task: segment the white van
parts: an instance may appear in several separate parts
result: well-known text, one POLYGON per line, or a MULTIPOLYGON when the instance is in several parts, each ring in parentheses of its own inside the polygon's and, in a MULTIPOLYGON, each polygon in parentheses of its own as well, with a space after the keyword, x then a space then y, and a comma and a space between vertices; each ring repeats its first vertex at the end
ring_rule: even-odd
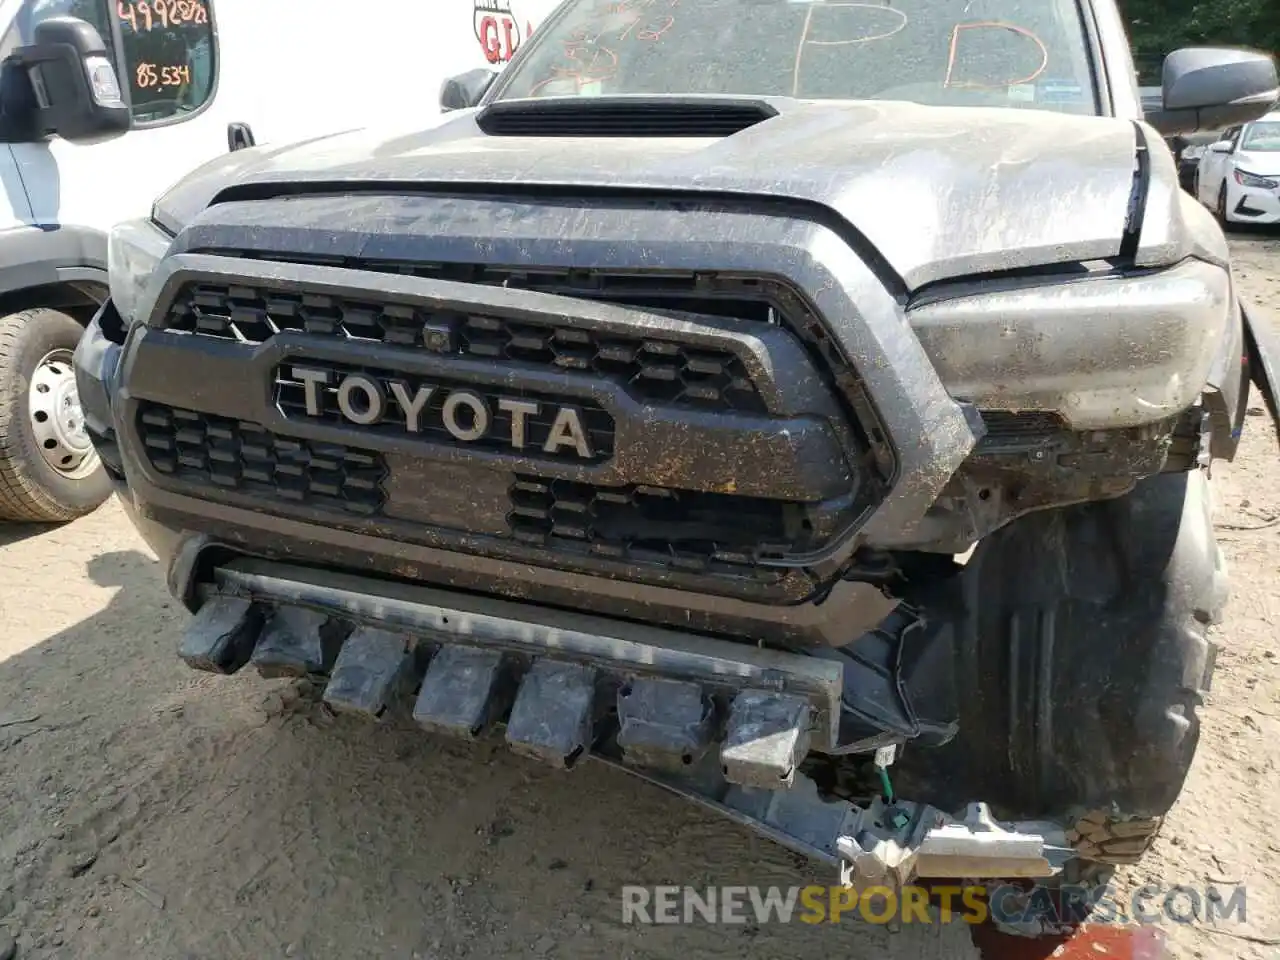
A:
POLYGON ((277 144, 359 127, 393 125, 421 128, 439 113, 438 91, 447 77, 506 62, 557 0, 383 0, 367 10, 337 3, 305 4, 298 0, 0 0, 0 187, 0 520, 59 521, 91 511, 108 496, 108 483, 83 427, 70 360, 82 328, 106 295, 107 232, 118 221, 146 215, 154 198, 191 169, 225 151, 264 142, 277 144), (118 98, 117 130, 86 130, 77 97, 118 98))

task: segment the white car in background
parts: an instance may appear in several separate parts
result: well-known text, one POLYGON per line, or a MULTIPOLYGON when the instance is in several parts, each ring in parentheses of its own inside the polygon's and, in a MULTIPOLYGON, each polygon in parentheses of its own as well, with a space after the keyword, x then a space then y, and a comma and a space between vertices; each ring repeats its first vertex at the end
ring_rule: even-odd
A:
POLYGON ((1194 193, 1201 203, 1214 210, 1224 224, 1239 223, 1280 224, 1280 112, 1275 112, 1254 123, 1228 128, 1220 140, 1210 145, 1200 158, 1194 193))

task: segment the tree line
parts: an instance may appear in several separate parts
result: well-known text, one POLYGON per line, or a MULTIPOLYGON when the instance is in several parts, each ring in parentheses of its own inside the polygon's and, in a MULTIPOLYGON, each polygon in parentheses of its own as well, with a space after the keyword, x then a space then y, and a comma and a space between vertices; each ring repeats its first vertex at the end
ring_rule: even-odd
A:
POLYGON ((1159 62, 1167 53, 1180 47, 1208 44, 1249 47, 1280 55, 1280 0, 1118 0, 1127 22, 1143 82, 1159 84, 1159 62))

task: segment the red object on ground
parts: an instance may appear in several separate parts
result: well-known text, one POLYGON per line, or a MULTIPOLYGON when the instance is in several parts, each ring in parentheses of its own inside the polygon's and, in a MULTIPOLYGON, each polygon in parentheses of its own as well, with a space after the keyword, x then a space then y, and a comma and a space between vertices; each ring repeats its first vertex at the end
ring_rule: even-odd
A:
POLYGON ((989 923, 973 926, 972 939, 984 960, 1094 960, 1168 960, 1163 931, 1157 926, 1131 926, 1084 924, 1068 937, 1023 937, 1002 933, 989 923))

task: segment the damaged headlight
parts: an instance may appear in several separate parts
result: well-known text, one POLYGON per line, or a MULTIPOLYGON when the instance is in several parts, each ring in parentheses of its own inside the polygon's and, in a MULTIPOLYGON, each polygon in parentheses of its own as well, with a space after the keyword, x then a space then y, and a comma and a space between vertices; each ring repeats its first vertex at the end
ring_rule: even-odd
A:
POLYGON ((108 243, 108 264, 110 296, 126 327, 132 326, 137 319, 136 315, 142 296, 170 245, 172 239, 149 219, 139 219, 121 223, 110 232, 108 243))
POLYGON ((1222 267, 1200 260, 1187 260, 1168 269, 1132 274, 1108 274, 1008 284, 973 282, 938 288, 908 307, 907 318, 950 395, 987 409, 1057 412, 1079 430, 1137 426, 1167 418, 1187 409, 1199 398, 1232 317, 1230 276, 1222 267))

